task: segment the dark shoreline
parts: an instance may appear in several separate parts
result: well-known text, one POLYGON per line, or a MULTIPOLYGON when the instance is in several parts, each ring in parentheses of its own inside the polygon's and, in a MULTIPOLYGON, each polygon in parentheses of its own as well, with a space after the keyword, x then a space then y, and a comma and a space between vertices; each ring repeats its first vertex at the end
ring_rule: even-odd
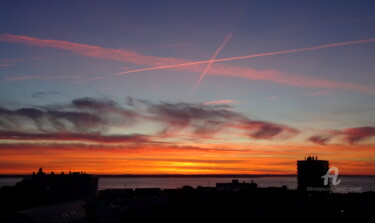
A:
MULTIPOLYGON (((198 174, 194 175, 188 174, 190 175, 178 174, 166 174, 144 175, 133 175, 129 174, 119 175, 107 175, 109 174, 103 175, 99 174, 97 175, 93 174, 96 176, 100 178, 253 178, 274 177, 297 177, 297 175, 293 174, 284 174, 280 175, 274 174, 263 174, 257 175, 235 174, 226 174, 222 175, 212 174, 198 174)), ((3 175, 0 175, 0 178, 21 178, 28 177, 31 175, 21 175, 13 174, 5 175, 7 174, 3 175)), ((375 175, 341 175, 339 176, 348 177, 375 177, 375 175)))

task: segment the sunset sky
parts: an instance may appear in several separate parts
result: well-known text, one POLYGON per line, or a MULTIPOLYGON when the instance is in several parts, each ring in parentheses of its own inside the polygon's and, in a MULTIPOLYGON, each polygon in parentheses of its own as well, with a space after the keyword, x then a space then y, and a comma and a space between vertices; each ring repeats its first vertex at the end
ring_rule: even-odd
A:
POLYGON ((330 161, 330 166, 337 166, 342 174, 375 174, 375 1, 369 0, 336 1, 188 0, 175 1, 65 0, 54 1, 2 0, 0 4, 0 174, 28 174, 42 166, 46 171, 83 171, 96 174, 296 174, 296 161, 310 155, 330 161))

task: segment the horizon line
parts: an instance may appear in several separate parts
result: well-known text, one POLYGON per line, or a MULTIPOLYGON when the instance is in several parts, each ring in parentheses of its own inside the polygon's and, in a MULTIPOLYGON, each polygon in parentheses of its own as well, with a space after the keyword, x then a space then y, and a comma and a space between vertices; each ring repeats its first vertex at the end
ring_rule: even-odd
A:
MULTIPOLYGON (((94 174, 86 173, 85 171, 85 174, 92 175, 100 177, 126 177, 124 178, 131 177, 138 177, 138 178, 142 177, 146 178, 151 177, 159 178, 172 177, 204 177, 211 178, 218 177, 222 178, 237 177, 293 177, 298 175, 296 174, 94 174)), ((29 174, 0 174, 0 178, 11 178, 26 177, 31 175, 29 174)), ((374 173, 373 175, 365 174, 340 174, 340 176, 366 177, 375 177, 374 173)), ((55 175, 59 175, 61 174, 55 173, 55 175)), ((65 175, 69 175, 69 173, 65 173, 65 175)), ((51 174, 46 174, 49 175, 51 174)))

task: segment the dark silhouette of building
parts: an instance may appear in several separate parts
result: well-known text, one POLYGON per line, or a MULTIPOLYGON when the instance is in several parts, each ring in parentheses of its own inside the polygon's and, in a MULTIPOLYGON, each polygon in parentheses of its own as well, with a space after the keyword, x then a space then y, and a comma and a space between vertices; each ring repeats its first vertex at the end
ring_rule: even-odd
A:
POLYGON ((46 196, 53 201, 58 201, 72 199, 92 198, 97 195, 98 187, 98 178, 92 175, 87 174, 83 172, 69 172, 69 174, 65 174, 63 171, 61 174, 56 174, 52 171, 49 175, 44 172, 41 167, 37 173, 32 175, 30 179, 24 179, 21 183, 25 182, 26 183, 31 184, 33 188, 35 188, 36 192, 42 194, 46 196))
POLYGON ((309 188, 327 188, 330 186, 328 185, 324 185, 324 179, 321 177, 326 174, 329 169, 329 162, 325 160, 318 160, 318 158, 309 156, 310 157, 305 158, 305 160, 298 160, 297 163, 298 185, 298 190, 306 191, 309 188))
POLYGON ((46 174, 41 167, 37 173, 34 172, 31 176, 25 178, 14 186, 10 187, 2 187, 0 191, 0 211, 8 212, 35 207, 41 205, 51 204, 59 202, 80 199, 91 199, 97 196, 98 188, 98 179, 96 176, 80 172, 73 172, 57 174, 51 171, 51 174, 46 174))
MULTIPOLYGON (((79 196, 90 197, 93 192, 83 192, 84 189, 89 190, 97 185, 95 177, 84 173, 54 174, 45 174, 41 168, 37 173, 19 183, 13 187, 0 187, 0 222, 9 223, 60 223, 105 223, 136 222, 140 223, 157 222, 167 223, 172 222, 188 223, 193 222, 240 222, 244 221, 257 222, 365 222, 373 217, 375 205, 375 192, 339 194, 322 192, 307 193, 295 190, 289 190, 285 187, 258 188, 256 182, 247 183, 234 180, 229 183, 219 183, 214 187, 200 187, 194 188, 190 186, 174 189, 147 188, 135 189, 129 188, 104 190, 94 199, 78 199, 53 202, 47 199, 59 193, 69 196, 66 198, 56 197, 62 199, 79 196), (16 209, 8 209, 14 204, 18 205, 16 209), (73 186, 79 186, 75 192, 73 186)), ((328 170, 328 161, 320 160, 315 157, 309 157, 304 160, 298 161, 298 177, 300 189, 311 187, 325 187, 322 177, 328 170)))
POLYGON ((235 179, 233 179, 231 183, 217 183, 216 185, 216 189, 219 190, 226 190, 230 191, 243 190, 253 190, 257 189, 257 184, 252 181, 250 182, 252 183, 246 183, 244 182, 240 183, 239 180, 235 179))

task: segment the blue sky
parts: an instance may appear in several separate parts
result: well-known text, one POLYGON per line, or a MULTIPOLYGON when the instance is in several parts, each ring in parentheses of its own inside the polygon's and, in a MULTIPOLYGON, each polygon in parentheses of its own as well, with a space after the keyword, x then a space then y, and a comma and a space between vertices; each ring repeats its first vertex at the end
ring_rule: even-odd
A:
MULTIPOLYGON (((140 1, 136 2, 118 1, 61 1, 57 2, 41 1, 2 1, 1 22, 1 33, 30 36, 35 38, 60 40, 117 49, 126 49, 146 55, 186 59, 196 61, 209 59, 228 33, 233 31, 233 37, 220 53, 218 58, 223 58, 313 46, 325 44, 371 38, 375 36, 374 2, 370 1, 237 1, 140 1)), ((197 72, 178 72, 167 70, 157 70, 130 74, 125 76, 74 86, 71 79, 51 80, 28 80, 2 83, 2 101, 41 103, 29 97, 36 91, 56 91, 60 94, 44 98, 43 102, 50 100, 88 96, 114 97, 119 100, 123 97, 129 95, 144 99, 201 102, 227 99, 239 101, 236 107, 249 114, 255 109, 255 115, 277 121, 278 114, 267 114, 277 112, 284 115, 315 110, 322 117, 321 110, 333 112, 347 108, 374 108, 371 98, 372 94, 335 89, 298 87, 272 83, 265 81, 255 81, 217 76, 205 78, 200 88, 190 97, 186 96, 199 76, 197 72), (324 94, 311 97, 304 96, 320 91, 324 94), (309 103, 315 103, 314 108, 309 108, 309 103)), ((273 70, 368 86, 374 83, 374 43, 355 45, 288 54, 224 62, 226 64, 249 67, 261 70, 273 70)), ((2 64, 12 64, 11 59, 21 59, 16 64, 0 68, 3 78, 22 76, 56 76, 85 78, 145 67, 121 62, 85 57, 69 52, 53 49, 9 43, 0 43, 2 64)), ((356 125, 363 125, 372 120, 362 120, 356 125)))

